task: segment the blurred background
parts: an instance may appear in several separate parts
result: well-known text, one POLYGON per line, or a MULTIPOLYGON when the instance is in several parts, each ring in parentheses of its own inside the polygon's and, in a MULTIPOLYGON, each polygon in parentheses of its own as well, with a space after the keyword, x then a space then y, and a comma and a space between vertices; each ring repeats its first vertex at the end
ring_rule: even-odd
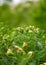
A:
POLYGON ((43 29, 46 29, 46 0, 0 0, 0 26, 8 26, 9 28, 21 26, 26 26, 33 25, 37 27, 39 27, 43 29))

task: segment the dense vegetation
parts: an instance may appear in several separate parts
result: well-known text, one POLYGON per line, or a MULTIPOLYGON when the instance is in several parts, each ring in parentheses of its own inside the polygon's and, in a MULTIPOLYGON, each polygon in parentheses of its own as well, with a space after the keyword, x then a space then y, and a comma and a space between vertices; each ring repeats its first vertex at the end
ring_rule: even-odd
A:
POLYGON ((33 26, 28 26, 30 27, 23 28, 21 27, 13 28, 10 30, 9 28, 5 27, 1 27, 0 30, 0 65, 39 65, 43 63, 43 65, 46 65, 45 62, 46 64, 46 31, 44 30, 38 29, 40 28, 36 28, 33 26))
POLYGON ((40 1, 36 3, 32 2, 28 2, 24 4, 18 4, 20 5, 13 7, 15 8, 11 10, 9 6, 5 4, 1 6, 0 7, 0 65, 46 65, 46 0, 40 0, 40 1))

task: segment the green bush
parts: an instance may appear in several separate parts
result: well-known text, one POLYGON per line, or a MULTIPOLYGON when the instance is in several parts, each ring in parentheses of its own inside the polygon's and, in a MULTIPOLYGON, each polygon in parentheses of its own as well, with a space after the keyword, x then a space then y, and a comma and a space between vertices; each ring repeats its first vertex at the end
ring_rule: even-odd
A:
POLYGON ((39 29, 41 28, 37 28, 33 26, 24 27, 22 28, 23 27, 11 28, 13 29, 6 27, 8 26, 2 27, 4 26, 0 26, 0 65, 40 65, 44 64, 45 65, 46 59, 46 31, 44 30, 39 29))

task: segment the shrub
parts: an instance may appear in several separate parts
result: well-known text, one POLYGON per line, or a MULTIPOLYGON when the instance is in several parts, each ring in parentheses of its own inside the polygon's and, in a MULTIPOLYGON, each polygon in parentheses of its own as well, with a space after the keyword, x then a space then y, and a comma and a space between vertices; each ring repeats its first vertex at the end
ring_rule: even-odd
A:
POLYGON ((6 27, 0 27, 0 65, 39 65, 44 64, 45 65, 46 59, 46 31, 44 30, 39 29, 41 28, 37 28, 33 26, 23 27, 24 28, 20 27, 14 28, 11 29, 5 26, 6 27))

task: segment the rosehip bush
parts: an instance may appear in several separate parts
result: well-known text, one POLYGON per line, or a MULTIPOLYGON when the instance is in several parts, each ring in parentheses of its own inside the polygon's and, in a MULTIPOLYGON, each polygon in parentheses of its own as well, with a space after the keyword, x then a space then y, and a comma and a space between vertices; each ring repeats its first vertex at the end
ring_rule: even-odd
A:
POLYGON ((46 65, 46 31, 45 30, 41 30, 40 28, 33 27, 35 26, 21 27, 13 28, 11 29, 5 26, 6 27, 0 27, 0 65, 46 65))

